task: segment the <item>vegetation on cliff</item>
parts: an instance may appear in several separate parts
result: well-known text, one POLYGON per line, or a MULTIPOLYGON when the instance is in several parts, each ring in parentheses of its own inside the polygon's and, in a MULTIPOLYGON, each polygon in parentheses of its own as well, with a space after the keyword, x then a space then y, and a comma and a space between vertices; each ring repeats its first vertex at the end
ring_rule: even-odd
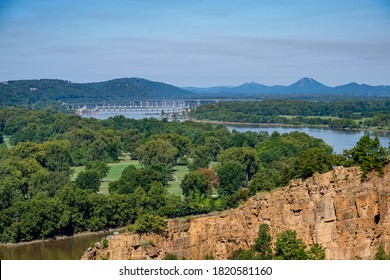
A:
POLYGON ((229 259, 238 260, 273 260, 271 259, 280 260, 325 260, 325 250, 320 244, 314 244, 310 249, 306 249, 306 246, 301 239, 297 238, 296 232, 291 230, 284 231, 276 237, 276 242, 272 248, 271 237, 269 233, 269 226, 266 224, 261 224, 259 228, 259 233, 254 245, 247 250, 239 249, 233 252, 229 259))

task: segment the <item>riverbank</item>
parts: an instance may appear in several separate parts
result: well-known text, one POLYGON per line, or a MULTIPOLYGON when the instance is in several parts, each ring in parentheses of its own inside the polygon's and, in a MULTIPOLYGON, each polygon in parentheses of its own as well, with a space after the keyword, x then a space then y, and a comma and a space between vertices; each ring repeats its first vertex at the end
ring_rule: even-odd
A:
POLYGON ((94 232, 89 232, 91 231, 77 233, 73 235, 67 236, 58 236, 51 238, 28 241, 13 243, 0 243, 0 247, 13 247, 30 245, 37 244, 46 243, 64 240, 71 239, 86 237, 99 235, 106 234, 110 235, 111 233, 118 232, 122 231, 126 229, 125 227, 120 227, 122 228, 111 229, 98 231, 94 232))
POLYGON ((356 132, 363 131, 382 132, 386 133, 390 132, 390 128, 371 128, 373 127, 359 128, 353 129, 347 128, 341 129, 331 128, 327 125, 316 125, 304 124, 296 125, 292 124, 274 123, 260 123, 240 122, 218 121, 212 120, 190 119, 190 121, 201 123, 206 123, 218 125, 232 125, 243 126, 262 127, 267 128, 274 127, 297 128, 302 128, 306 127, 311 128, 319 128, 332 130, 351 131, 358 131, 356 132))

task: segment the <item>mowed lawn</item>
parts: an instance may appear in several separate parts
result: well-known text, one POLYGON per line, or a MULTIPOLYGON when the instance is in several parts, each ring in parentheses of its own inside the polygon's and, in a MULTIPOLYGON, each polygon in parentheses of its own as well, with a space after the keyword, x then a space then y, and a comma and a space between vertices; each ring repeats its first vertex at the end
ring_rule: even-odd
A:
MULTIPOLYGON (((110 169, 107 176, 102 180, 99 193, 104 194, 108 194, 109 183, 116 180, 120 178, 123 171, 128 165, 133 165, 137 168, 142 168, 138 160, 131 160, 130 158, 126 157, 115 163, 110 163, 106 164, 110 167, 110 169)), ((182 191, 180 187, 180 184, 185 175, 189 173, 188 166, 174 166, 173 169, 173 175, 172 173, 173 180, 168 183, 168 192, 171 194, 182 195, 182 191)), ((79 173, 85 170, 85 166, 80 166, 78 167, 72 167, 73 172, 71 178, 72 181, 75 181, 79 173)))
POLYGON ((7 147, 11 147, 10 142, 10 137, 8 136, 3 136, 3 140, 5 144, 7 147))
MULTIPOLYGON (((117 180, 120 178, 123 171, 126 167, 130 165, 134 165, 137 169, 141 167, 138 160, 130 160, 132 159, 126 157, 122 159, 118 162, 113 163, 109 163, 107 164, 110 168, 110 169, 107 176, 102 180, 99 193, 104 194, 108 194, 108 187, 110 182, 117 180)), ((81 166, 77 167, 72 167, 73 173, 70 180, 74 181, 77 177, 79 173, 85 170, 85 166, 81 166)))
POLYGON ((176 166, 172 168, 174 171, 172 175, 173 179, 173 180, 168 183, 168 191, 170 194, 181 195, 182 197, 182 191, 180 187, 180 184, 185 175, 189 173, 188 167, 186 166, 176 166))

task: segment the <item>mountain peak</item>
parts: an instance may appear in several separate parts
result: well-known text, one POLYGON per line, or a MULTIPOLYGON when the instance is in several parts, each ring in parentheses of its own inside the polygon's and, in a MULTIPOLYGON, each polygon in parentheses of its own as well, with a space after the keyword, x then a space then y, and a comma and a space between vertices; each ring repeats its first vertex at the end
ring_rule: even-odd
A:
POLYGON ((299 88, 304 89, 321 88, 325 88, 326 86, 317 81, 312 78, 308 77, 304 77, 302 78, 296 82, 290 85, 289 88, 299 88))

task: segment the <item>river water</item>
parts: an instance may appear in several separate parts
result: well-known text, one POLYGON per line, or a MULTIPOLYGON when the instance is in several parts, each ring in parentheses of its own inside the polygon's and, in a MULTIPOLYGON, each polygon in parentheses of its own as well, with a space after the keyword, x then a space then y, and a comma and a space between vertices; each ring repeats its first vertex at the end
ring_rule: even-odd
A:
POLYGON ((94 233, 50 241, 10 245, 0 245, 0 260, 79 260, 86 249, 93 243, 100 241, 104 237, 108 236, 110 233, 106 232, 104 233, 94 233))

